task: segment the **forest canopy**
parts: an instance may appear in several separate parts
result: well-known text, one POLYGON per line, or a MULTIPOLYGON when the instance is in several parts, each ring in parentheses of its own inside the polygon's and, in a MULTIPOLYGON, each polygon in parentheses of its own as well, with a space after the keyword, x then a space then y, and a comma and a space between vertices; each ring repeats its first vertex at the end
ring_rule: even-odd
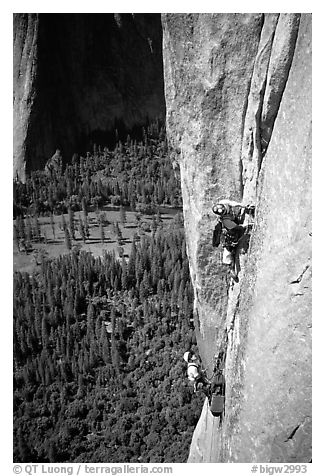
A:
MULTIPOLYGON (((167 224, 158 221, 150 233, 134 239, 128 257, 106 252, 98 258, 73 246, 67 254, 54 259, 44 258, 32 273, 14 272, 14 460, 24 462, 186 462, 193 431, 201 411, 203 397, 194 393, 186 378, 186 365, 182 358, 184 351, 196 347, 193 319, 193 291, 191 286, 181 213, 167 224)), ((34 214, 61 213, 64 207, 82 209, 83 203, 100 208, 105 201, 155 208, 159 204, 181 205, 179 183, 168 157, 164 134, 154 127, 152 134, 145 135, 143 144, 129 140, 124 144, 118 143, 114 151, 98 151, 63 167, 60 163, 51 171, 34 172, 25 184, 15 183, 15 212, 21 223, 28 212, 34 214)))
POLYGON ((177 170, 173 170, 173 164, 169 155, 164 127, 157 122, 143 130, 143 140, 132 140, 129 136, 124 144, 119 140, 113 150, 94 146, 92 153, 88 152, 84 158, 74 154, 71 161, 64 165, 60 150, 46 164, 45 170, 32 172, 24 184, 18 180, 14 180, 14 218, 18 215, 45 215, 66 213, 70 207, 73 211, 82 210, 84 205, 95 207, 100 207, 105 203, 109 202, 113 205, 129 206, 143 212, 154 211, 158 205, 169 205, 177 207, 182 205, 179 174, 177 170))

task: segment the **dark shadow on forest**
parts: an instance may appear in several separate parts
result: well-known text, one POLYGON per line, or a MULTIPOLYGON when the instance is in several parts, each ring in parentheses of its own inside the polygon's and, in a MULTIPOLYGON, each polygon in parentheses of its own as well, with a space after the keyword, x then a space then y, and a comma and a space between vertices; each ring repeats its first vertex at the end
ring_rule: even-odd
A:
MULTIPOLYGON (((118 212, 119 210, 119 206, 109 205, 103 205, 101 208, 102 211, 113 211, 118 212)), ((127 209, 127 207, 123 207, 126 209, 127 209)))
POLYGON ((62 244, 63 242, 63 240, 59 240, 53 239, 54 240, 50 239, 47 239, 47 243, 45 244, 49 245, 53 245, 62 244))
POLYGON ((116 242, 117 241, 106 240, 105 238, 104 243, 101 239, 95 238, 90 238, 92 237, 88 238, 87 239, 85 243, 86 244, 98 244, 100 243, 104 245, 107 244, 111 244, 116 242))

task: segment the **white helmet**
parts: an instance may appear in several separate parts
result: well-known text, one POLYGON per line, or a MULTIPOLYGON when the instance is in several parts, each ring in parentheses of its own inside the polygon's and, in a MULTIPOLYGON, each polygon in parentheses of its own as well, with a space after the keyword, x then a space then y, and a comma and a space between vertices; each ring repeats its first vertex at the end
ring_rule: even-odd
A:
POLYGON ((222 204, 219 203, 219 204, 213 206, 212 209, 213 213, 214 213, 220 216, 221 215, 223 215, 226 211, 226 207, 222 204))
POLYGON ((183 356, 184 359, 188 364, 191 354, 188 350, 187 352, 185 352, 183 356))

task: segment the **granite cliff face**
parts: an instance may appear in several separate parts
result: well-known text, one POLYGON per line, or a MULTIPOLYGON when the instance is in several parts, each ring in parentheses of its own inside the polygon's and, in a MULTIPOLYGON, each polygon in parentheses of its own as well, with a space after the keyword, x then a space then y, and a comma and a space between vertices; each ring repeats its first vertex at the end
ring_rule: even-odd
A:
POLYGON ((308 462, 311 458, 311 15, 289 14, 163 14, 162 19, 165 86, 168 137, 181 171, 185 226, 191 275, 195 293, 195 325, 200 352, 208 372, 212 371, 213 356, 222 347, 226 348, 226 405, 224 419, 213 418, 206 403, 193 438, 188 462, 308 462), (232 282, 221 263, 220 252, 211 246, 212 232, 215 222, 210 209, 218 198, 228 198, 256 203, 257 211, 250 241, 239 250, 237 258, 240 268, 239 283, 232 282))
POLYGON ((14 44, 13 67, 14 81, 13 86, 14 94, 13 117, 14 119, 13 124, 14 128, 13 133, 14 137, 13 146, 14 160, 13 164, 14 174, 22 178, 25 178, 25 158, 27 143, 29 120, 35 97, 35 81, 37 65, 37 47, 38 25, 38 19, 36 14, 23 14, 19 15, 14 15, 14 23, 13 27, 14 33, 14 44))
POLYGON ((25 170, 40 169, 59 147, 64 159, 69 161, 74 152, 85 152, 91 143, 108 143, 117 126, 126 130, 146 124, 147 119, 152 120, 165 115, 162 62, 162 34, 160 14, 14 14, 14 174, 24 178, 25 170))

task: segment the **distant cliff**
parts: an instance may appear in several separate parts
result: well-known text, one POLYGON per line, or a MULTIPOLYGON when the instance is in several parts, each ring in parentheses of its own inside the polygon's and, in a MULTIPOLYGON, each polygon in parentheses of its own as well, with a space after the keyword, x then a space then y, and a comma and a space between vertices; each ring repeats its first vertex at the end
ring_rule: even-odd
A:
POLYGON ((193 436, 189 462, 306 462, 311 460, 311 15, 289 14, 163 14, 162 19, 165 86, 168 138, 180 167, 188 254, 195 295, 196 332, 201 355, 208 372, 212 370, 213 355, 223 346, 227 348, 226 369, 226 407, 223 421, 212 417, 206 404, 193 436), (212 247, 211 240, 215 221, 210 209, 219 197, 257 203, 257 213, 248 251, 240 250, 238 258, 241 267, 239 283, 233 283, 221 263, 220 252, 212 247))
POLYGON ((25 171, 43 167, 46 161, 60 147, 64 160, 70 160, 73 153, 77 151, 84 152, 91 143, 108 143, 117 126, 125 130, 146 124, 147 119, 152 120, 165 115, 162 62, 162 34, 160 14, 14 14, 14 175, 25 176, 25 171))

